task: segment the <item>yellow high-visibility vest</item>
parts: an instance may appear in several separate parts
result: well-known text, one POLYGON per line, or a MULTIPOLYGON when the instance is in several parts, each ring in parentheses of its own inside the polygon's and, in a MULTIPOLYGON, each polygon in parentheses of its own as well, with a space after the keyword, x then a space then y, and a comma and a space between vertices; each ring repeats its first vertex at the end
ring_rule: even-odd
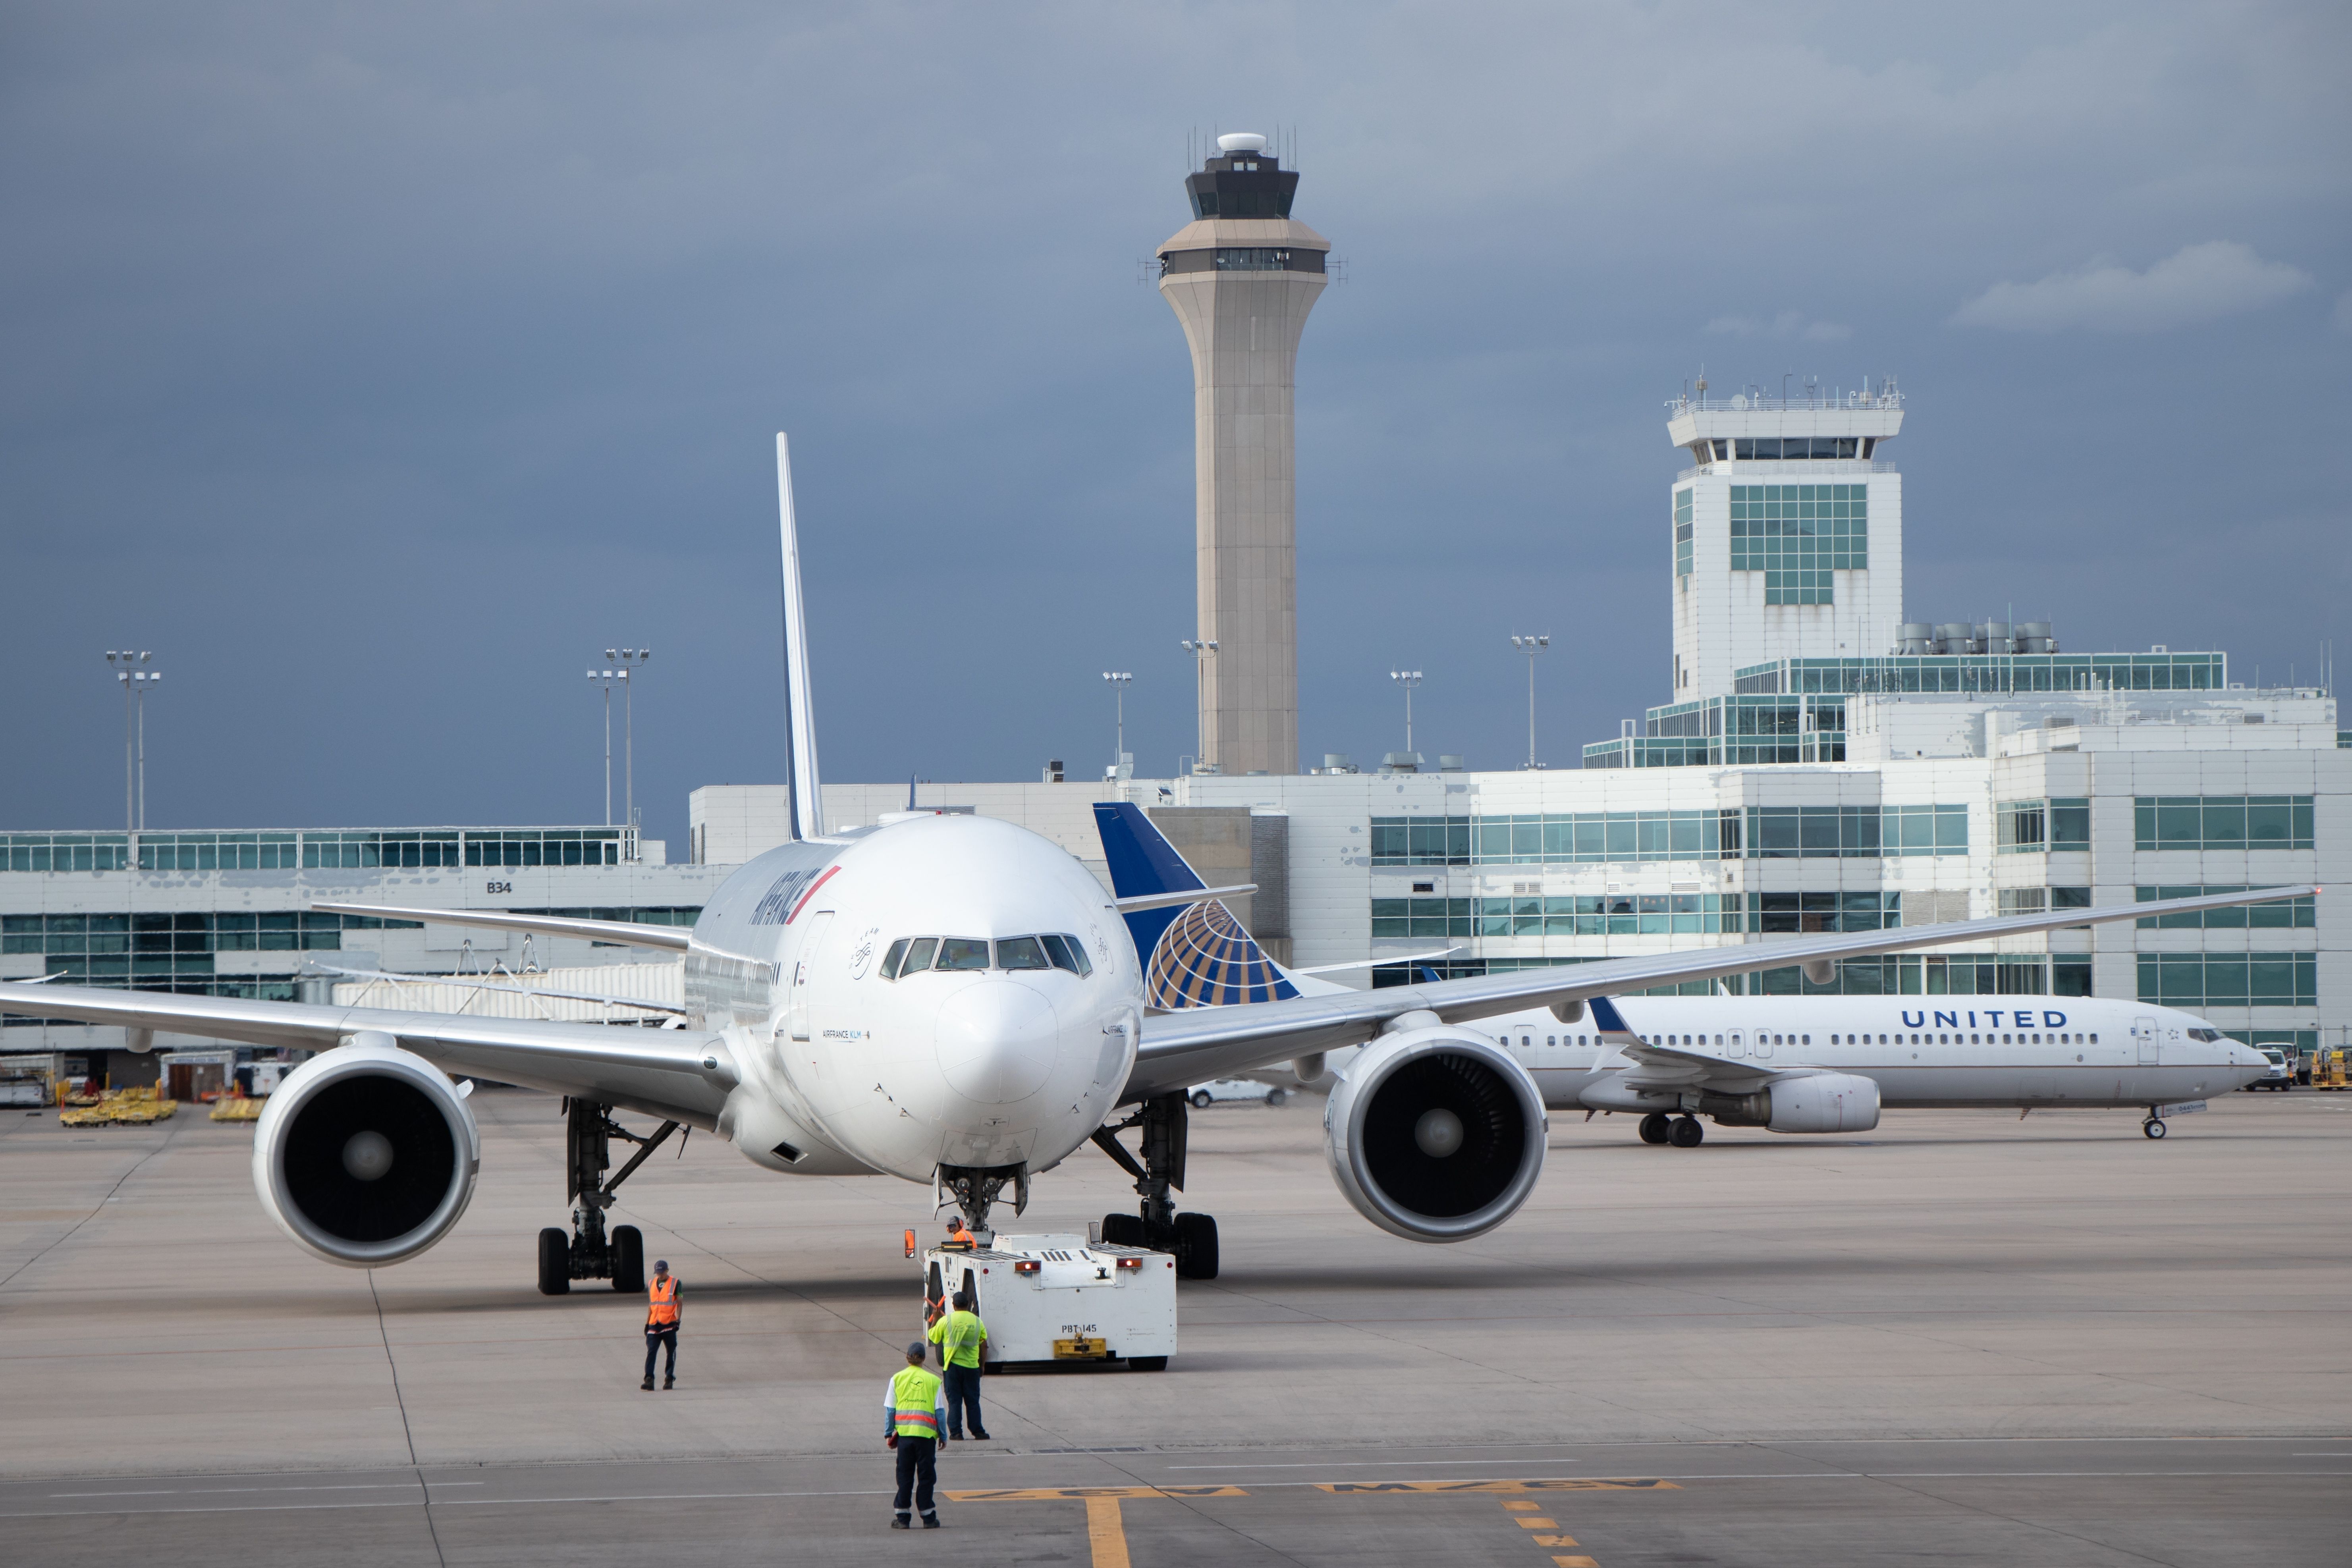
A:
POLYGON ((895 1375, 892 1385, 895 1430, 899 1436, 939 1437, 938 1403, 941 1378, 923 1367, 909 1365, 895 1375))

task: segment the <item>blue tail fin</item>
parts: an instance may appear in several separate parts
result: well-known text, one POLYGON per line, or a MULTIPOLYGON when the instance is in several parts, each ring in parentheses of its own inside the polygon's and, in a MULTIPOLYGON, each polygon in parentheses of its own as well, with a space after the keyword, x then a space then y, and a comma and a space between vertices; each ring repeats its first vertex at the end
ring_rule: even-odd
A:
POLYGON ((1595 1026, 1601 1032, 1615 1034, 1632 1034, 1631 1028, 1614 1005, 1605 996, 1595 996, 1588 999, 1588 1007, 1595 1026))
MULTIPOLYGON (((1291 998, 1299 993, 1218 900, 1126 912, 1124 916, 1144 973, 1147 1005, 1162 1011, 1291 998)), ((1136 805, 1121 802, 1097 802, 1094 810, 1116 896, 1129 898, 1206 889, 1206 885, 1136 805)))

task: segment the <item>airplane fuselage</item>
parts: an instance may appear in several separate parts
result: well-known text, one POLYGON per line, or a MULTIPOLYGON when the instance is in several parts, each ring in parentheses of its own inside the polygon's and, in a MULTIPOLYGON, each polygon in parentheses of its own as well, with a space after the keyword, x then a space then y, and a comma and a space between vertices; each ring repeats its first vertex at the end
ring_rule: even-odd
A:
POLYGON ((1086 1142, 1116 1104, 1131 1066, 1141 1015, 1139 972, 1114 905, 1083 867, 1050 841, 1010 824, 963 816, 917 817, 866 833, 789 844, 756 858, 726 881, 698 918, 684 966, 688 1024, 724 1032, 744 1074, 720 1124, 746 1156, 771 1168, 815 1174, 872 1170, 928 1181, 937 1166, 1046 1169, 1086 1142))
MULTIPOLYGON (((2030 996, 1906 996, 1790 998, 1633 998, 1614 1003, 1631 1030, 1644 1039, 1698 1051, 1759 1068, 1811 1067, 1873 1079, 1886 1108, 2149 1106, 2233 1090, 2262 1070, 2260 1055, 2180 1010, 2104 998, 2030 996)), ((1564 1026, 1547 1013, 1494 1020, 1490 1028, 1535 1078, 1549 1107, 1582 1109, 1584 1092, 1628 1067, 1588 1018, 1564 1026)))

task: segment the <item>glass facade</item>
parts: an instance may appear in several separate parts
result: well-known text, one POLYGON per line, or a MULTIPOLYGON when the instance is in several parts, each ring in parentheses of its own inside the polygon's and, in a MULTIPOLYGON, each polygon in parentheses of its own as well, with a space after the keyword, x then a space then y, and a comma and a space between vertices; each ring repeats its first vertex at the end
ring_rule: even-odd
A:
POLYGON ((1598 863, 1745 858, 1834 858, 1962 855, 1968 851, 1968 807, 1953 804, 1892 806, 1751 806, 1741 809, 1509 815, 1475 817, 1372 817, 1371 859, 1374 866, 1598 863))
POLYGON ((138 840, 138 867, 142 871, 262 869, 266 870, 296 869, 300 864, 299 835, 292 832, 140 834, 138 840))
POLYGON ((1583 937, 1614 935, 1831 932, 1873 931, 1901 926, 1900 892, 1750 893, 1376 899, 1371 901, 1371 934, 1376 940, 1433 937, 1583 937))
MULTIPOLYGON (((1685 983, 1628 994, 1634 995, 1706 995, 1720 993, 1734 995, 2090 995, 2089 963, 2036 956, 1897 954, 1843 962, 1830 984, 1818 985, 1805 979, 1800 967, 1788 966, 1707 982, 1685 983)), ((1383 965, 1372 971, 1375 987, 1414 983, 1425 971, 1444 978, 1459 978, 1604 961, 1599 957, 1549 957, 1438 961, 1410 965, 1383 965)))
POLYGON ((1675 574, 1679 577, 1689 575, 1693 568, 1694 550, 1693 489, 1686 487, 1675 490, 1673 506, 1675 574))
POLYGON ((2199 850, 2311 849, 2314 846, 2314 797, 2307 795, 2135 797, 2135 848, 2141 850, 2199 850))
POLYGON ((1900 693, 2224 689, 2227 686, 2226 656, 2220 653, 2166 653, 2144 654, 1911 655, 1866 658, 1783 659, 1734 670, 1734 692, 1746 694, 1896 692, 1900 693))
MULTIPOLYGON (((421 922, 306 910, 0 916, 0 954, 41 954, 45 974, 60 975, 65 984, 293 1001, 299 973, 215 975, 215 955, 224 952, 338 952, 348 931, 421 929, 421 922)), ((700 912, 699 907, 603 908, 515 911, 650 923, 690 926, 700 912)), ((5 1017, 0 1025, 37 1025, 40 1019, 5 1017)), ((289 958, 288 969, 299 970, 301 959, 289 958)))
POLYGON ((0 834, 0 869, 23 872, 118 871, 129 868, 130 839, 128 834, 0 834))
POLYGON ((1734 485, 1730 487, 1731 570, 1764 572, 1767 605, 1827 605, 1833 602, 1833 571, 1867 568, 1867 485, 1734 485))
POLYGON ((2219 1006, 2317 1006, 2316 954, 2309 952, 2192 953, 2142 953, 2137 956, 2137 1000, 2147 1003, 2191 1010, 2219 1006))
POLYGON ((2088 850, 2090 838, 2090 805, 2086 797, 2060 798, 2002 803, 1996 807, 1997 852, 2004 854, 2088 850))
MULTIPOLYGON (((2144 918, 2135 922, 2137 929, 2313 929, 2315 925, 2315 897, 2306 896, 2266 903, 2144 918)), ((2135 901, 2141 902, 2249 890, 2242 885, 2137 886, 2135 901)))
POLYGON ((0 872, 121 871, 134 868, 147 872, 485 867, 616 866, 622 863, 624 830, 617 827, 210 832, 116 834, 0 834, 0 872))

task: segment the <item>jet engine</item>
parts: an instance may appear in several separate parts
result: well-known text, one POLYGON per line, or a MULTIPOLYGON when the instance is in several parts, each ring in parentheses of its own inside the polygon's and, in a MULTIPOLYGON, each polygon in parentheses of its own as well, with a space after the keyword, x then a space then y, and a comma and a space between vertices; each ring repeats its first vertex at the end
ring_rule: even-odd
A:
POLYGON ((1455 1242, 1481 1235, 1506 1220, 1527 1199, 1540 1173, 1549 1127, 1540 1093, 1526 1071, 1492 1040, 1459 1028, 1436 1026, 1392 1034, 1368 1046, 1348 1067, 1326 1104, 1327 1152, 1336 1183, 1353 1207, 1378 1226, 1405 1238, 1432 1242, 1455 1242))
POLYGON ((1777 1079, 1760 1091, 1736 1097, 1719 1097, 1727 1102, 1718 1110, 1716 1096, 1710 1095, 1701 1108, 1725 1125, 1761 1126, 1783 1133, 1831 1133, 1867 1131, 1877 1126, 1880 1115, 1880 1092, 1874 1080, 1853 1074, 1819 1073, 1777 1079))
POLYGON ((383 1033, 371 1031, 300 1066, 269 1097, 255 1131, 254 1175, 262 1204, 274 1220, 299 1245, 326 1260, 347 1267, 372 1268, 404 1261, 433 1246, 454 1226, 470 1200, 478 1170, 481 1142, 464 1093, 439 1069, 383 1033))

